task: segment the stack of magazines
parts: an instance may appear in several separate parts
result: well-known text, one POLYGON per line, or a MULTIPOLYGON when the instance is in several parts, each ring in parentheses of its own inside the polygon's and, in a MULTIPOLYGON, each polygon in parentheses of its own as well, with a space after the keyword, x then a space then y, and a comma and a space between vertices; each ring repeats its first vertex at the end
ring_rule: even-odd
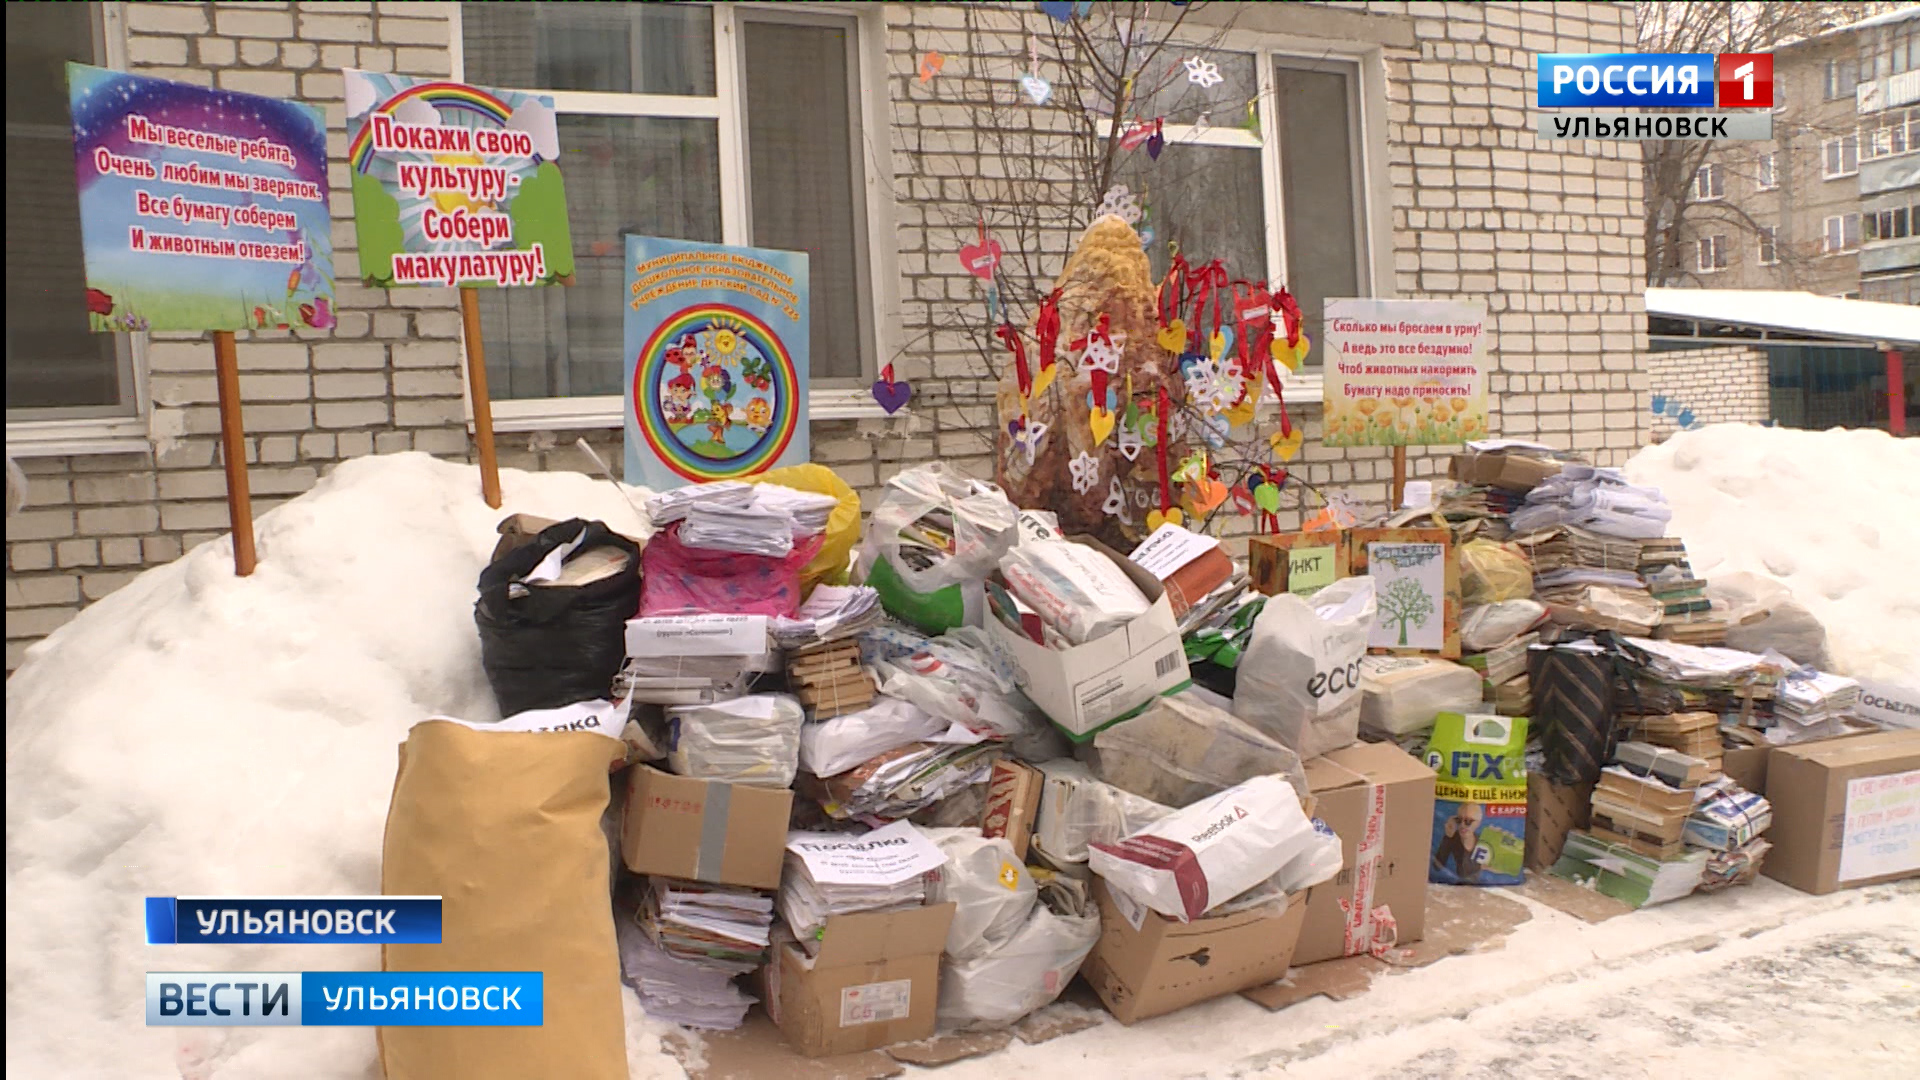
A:
POLYGON ((790 832, 778 901, 779 913, 796 939, 811 954, 815 953, 829 916, 900 910, 923 905, 926 900, 926 875, 942 866, 948 858, 929 838, 907 822, 900 822, 863 834, 790 832))
POLYGON ((617 920, 617 934, 624 980, 634 987, 648 1015, 693 1027, 723 1030, 738 1028, 755 1000, 732 983, 733 977, 755 970, 763 961, 770 938, 772 898, 752 890, 703 885, 655 877, 648 878, 638 898, 624 891, 618 909, 632 914, 617 920))
POLYGON ((867 586, 833 586, 824 584, 816 587, 792 618, 775 618, 769 629, 777 644, 786 649, 799 649, 855 636, 863 631, 879 624, 884 618, 877 591, 867 586))

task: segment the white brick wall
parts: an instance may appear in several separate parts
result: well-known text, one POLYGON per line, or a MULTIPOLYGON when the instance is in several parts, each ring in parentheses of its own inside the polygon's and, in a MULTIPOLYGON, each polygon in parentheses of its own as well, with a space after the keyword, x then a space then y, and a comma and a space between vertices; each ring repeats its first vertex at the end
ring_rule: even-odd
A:
MULTIPOLYGON (((1603 463, 1619 463, 1652 432, 1641 285, 1643 264, 1638 143, 1538 143, 1526 120, 1534 52, 1615 52, 1634 38, 1631 4, 1368 3, 1297 5, 1247 18, 1291 18, 1296 37, 1366 31, 1386 45, 1387 160, 1372 163, 1391 180, 1392 286, 1401 296, 1485 298, 1489 306, 1494 431, 1567 445, 1603 463)), ((1000 84, 959 75, 970 53, 1008 71, 1024 64, 1027 34, 1046 34, 1049 20, 1025 3, 975 5, 973 32, 962 4, 902 3, 884 6, 903 352, 895 368, 916 386, 911 417, 815 423, 814 455, 867 495, 904 464, 939 458, 980 475, 990 474, 993 390, 974 335, 986 333, 975 283, 952 257, 972 216, 956 178, 1003 172, 1001 155, 983 153, 963 100, 1000 84), (946 72, 927 87, 913 77, 920 54, 931 48, 948 55, 946 72)), ((372 290, 341 282, 336 331, 245 334, 239 352, 256 514, 306 489, 337 460, 410 448, 467 459, 456 294, 444 289, 372 290)), ((142 566, 164 562, 225 530, 209 344, 191 337, 155 340, 151 352, 156 430, 183 433, 147 455, 28 459, 33 505, 8 525, 7 669, 17 666, 22 650, 142 566), (80 501, 81 480, 90 494, 118 493, 102 505, 80 501)), ((169 78, 305 97, 326 108, 332 155, 346 149, 339 69, 348 66, 432 76, 450 71, 450 3, 135 3, 126 5, 133 70, 169 78)), ((1292 402, 1309 440, 1293 472, 1310 483, 1382 503, 1390 471, 1388 451, 1321 448, 1317 407, 1292 402)), ((618 431, 502 435, 503 467, 584 469, 572 441, 582 433, 617 460, 618 431)), ((334 244, 342 267, 354 264, 350 196, 334 192, 334 244)), ((1442 472, 1446 453, 1411 451, 1413 477, 1442 472)), ((1045 250, 1064 254, 1071 238, 1058 231, 1041 237, 1045 250)), ((1042 258, 1035 276, 1050 279, 1061 262, 1042 258)))
POLYGON ((1692 349, 1650 352, 1646 359, 1652 394, 1650 409, 1653 436, 1660 439, 1681 429, 1679 417, 1683 411, 1690 412, 1693 426, 1724 422, 1764 423, 1771 418, 1769 366, 1766 354, 1760 349, 1742 346, 1721 346, 1692 349))

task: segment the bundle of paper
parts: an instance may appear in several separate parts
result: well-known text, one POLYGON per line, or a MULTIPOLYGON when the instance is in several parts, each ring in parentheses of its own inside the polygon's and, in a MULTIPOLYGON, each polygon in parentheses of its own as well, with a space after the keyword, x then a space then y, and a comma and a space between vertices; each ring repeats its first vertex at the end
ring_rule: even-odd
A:
POLYGON ((1821 672, 1792 672, 1787 674, 1775 689, 1775 716, 1802 725, 1835 717, 1852 715, 1861 693, 1860 683, 1850 678, 1821 672))
POLYGON ((1710 610, 1696 610, 1682 614, 1663 614, 1662 622, 1653 632, 1656 638, 1694 646, 1714 646, 1725 645, 1728 624, 1721 615, 1710 610))
POLYGON ((1685 839, 1688 844, 1720 852, 1730 852, 1742 847, 1766 830, 1771 825, 1771 805, 1764 797, 1746 791, 1730 780, 1723 777, 1701 787, 1685 831, 1685 839))
POLYGON ((1526 506, 1512 515, 1513 528, 1527 533, 1556 526, 1572 527, 1607 536, 1638 540, 1662 537, 1672 514, 1662 493, 1655 488, 1630 485, 1618 470, 1581 465, 1568 465, 1556 476, 1550 477, 1528 492, 1526 506))
POLYGON ((1759 874, 1764 856, 1772 846, 1765 838, 1756 838, 1731 851, 1709 853, 1703 869, 1700 890, 1709 893, 1733 886, 1751 883, 1759 874))
POLYGON ((746 506, 754 497, 753 485, 738 481, 720 481, 712 483, 684 487, 659 493, 648 499, 645 505, 650 522, 657 529, 684 519, 693 507, 746 506))
POLYGON ((690 508, 679 528, 679 540, 690 548, 782 558, 792 552, 796 527, 794 518, 783 509, 769 509, 751 503, 744 506, 720 506, 698 505, 690 508))
POLYGON ((828 779, 802 776, 800 790, 818 801, 829 816, 837 820, 858 819, 893 820, 903 818, 973 784, 986 783, 1002 746, 993 742, 963 745, 918 742, 884 752, 862 764, 828 779))
POLYGON ((1672 787, 1690 790, 1703 784, 1717 771, 1702 759, 1669 747, 1638 741, 1624 741, 1616 746, 1612 762, 1638 776, 1651 776, 1672 787))
POLYGON ((839 500, 831 495, 804 491, 777 484, 763 483, 754 486, 750 506, 768 514, 783 514, 792 520, 794 534, 800 537, 809 537, 825 532, 832 513, 839 506, 839 500))
POLYGON ((1669 748, 1702 760, 1716 773, 1720 770, 1723 755, 1718 719, 1713 712, 1693 711, 1662 715, 1632 715, 1620 717, 1621 722, 1638 741, 1669 748))
POLYGON ((756 970, 765 959, 773 911, 773 898, 755 890, 690 882, 651 876, 635 918, 650 940, 670 957, 699 963, 732 976, 756 970))
POLYGON ((902 821, 865 833, 790 832, 778 903, 779 913, 795 937, 811 955, 815 951, 828 916, 858 912, 899 910, 925 904, 927 875, 947 862, 946 854, 914 826, 902 821))
POLYGON ((1681 853, 1687 820, 1692 809, 1693 792, 1668 786, 1656 778, 1639 776, 1618 766, 1604 768, 1592 798, 1591 831, 1595 837, 1657 859, 1673 858, 1681 853))
POLYGON ((1495 713, 1505 716, 1529 716, 1533 713, 1529 676, 1522 675, 1494 687, 1490 699, 1495 713))
POLYGON ((755 999, 737 988, 729 971, 706 962, 681 959, 666 952, 645 933, 636 917, 616 919, 618 945, 624 981, 635 989, 648 1016, 702 1029, 729 1030, 739 1027, 755 999))
POLYGON ((1605 535, 1570 526, 1561 526, 1516 537, 1513 542, 1525 549, 1535 570, 1536 578, 1558 570, 1577 569, 1619 572, 1631 576, 1635 585, 1640 584, 1638 573, 1641 555, 1641 541, 1605 535))
POLYGON ((1759 655, 1727 648, 1693 646, 1675 642, 1628 636, 1623 643, 1638 668, 1657 680, 1674 686, 1718 690, 1747 686, 1771 685, 1777 677, 1777 669, 1759 655))
POLYGON ((864 630, 879 624, 884 618, 877 591, 871 587, 818 585, 802 604, 793 618, 775 618, 770 626, 773 639, 783 648, 801 650, 855 636, 864 630))
POLYGON ((875 691, 873 681, 862 664, 861 649, 858 641, 843 639, 795 650, 789 654, 787 665, 789 683, 812 719, 826 719, 862 710, 871 705, 875 691))
POLYGON ((1586 584, 1539 589, 1535 598, 1546 605, 1553 622, 1560 625, 1592 630, 1609 630, 1619 633, 1642 635, 1650 632, 1661 620, 1660 606, 1640 586, 1624 587, 1601 584, 1586 584))
POLYGON ((1461 663, 1481 673, 1488 691, 1527 672, 1527 648, 1539 640, 1538 632, 1529 632, 1505 644, 1483 653, 1470 654, 1463 657, 1461 663))
POLYGON ((689 705, 710 703, 742 694, 755 673, 755 659, 743 657, 703 657, 647 658, 629 658, 614 682, 616 697, 628 697, 637 702, 665 705, 689 705))
POLYGON ((1669 860, 1650 857, 1623 844, 1611 843, 1581 829, 1569 834, 1567 844, 1550 873, 1593 889, 1637 908, 1668 902, 1688 895, 1700 884, 1708 853, 1694 849, 1669 860))

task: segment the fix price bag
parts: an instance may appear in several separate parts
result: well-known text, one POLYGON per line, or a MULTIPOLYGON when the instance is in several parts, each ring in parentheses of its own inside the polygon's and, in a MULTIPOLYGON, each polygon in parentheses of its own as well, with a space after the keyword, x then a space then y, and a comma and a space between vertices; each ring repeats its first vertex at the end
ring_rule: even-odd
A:
POLYGON ((1437 715, 1426 761, 1437 775, 1429 880, 1434 883, 1490 886, 1523 884, 1528 800, 1525 759, 1527 727, 1526 718, 1450 712, 1437 715))
POLYGON ((1357 740, 1361 706, 1360 669, 1377 608, 1372 577, 1342 578, 1306 599, 1286 593, 1269 598, 1254 624, 1252 637, 1239 665, 1233 713, 1307 759, 1350 745, 1357 740))

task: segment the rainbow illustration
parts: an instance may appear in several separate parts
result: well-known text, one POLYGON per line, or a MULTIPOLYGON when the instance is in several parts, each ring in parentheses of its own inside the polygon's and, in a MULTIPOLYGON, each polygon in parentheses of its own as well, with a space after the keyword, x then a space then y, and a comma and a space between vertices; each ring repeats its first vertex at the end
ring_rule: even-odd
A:
POLYGON ((680 477, 698 483, 735 478, 765 471, 783 456, 798 427, 801 398, 798 371, 782 340, 761 320, 735 306, 705 302, 679 311, 660 323, 642 346, 635 361, 632 399, 640 432, 658 459, 680 477), (688 446, 668 422, 662 403, 662 382, 676 372, 665 360, 666 349, 688 335, 699 335, 719 326, 730 328, 770 363, 773 370, 770 426, 751 446, 734 457, 710 458, 688 446))
POLYGON ((452 82, 426 82, 409 87, 368 112, 350 145, 348 157, 353 169, 364 174, 370 166, 373 157, 371 116, 375 113, 391 114, 403 103, 417 98, 438 109, 453 108, 472 112, 504 127, 513 111, 497 98, 485 91, 469 85, 452 82))

